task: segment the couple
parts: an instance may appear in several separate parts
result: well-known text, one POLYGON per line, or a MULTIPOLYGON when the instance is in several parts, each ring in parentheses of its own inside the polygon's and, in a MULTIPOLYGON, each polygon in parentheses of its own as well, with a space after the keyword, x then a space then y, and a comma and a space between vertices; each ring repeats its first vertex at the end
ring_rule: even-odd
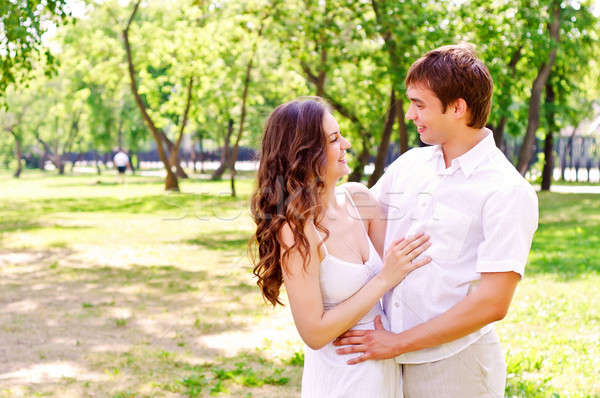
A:
POLYGON ((258 187, 252 198, 252 210, 257 226, 258 257, 254 270, 264 297, 274 305, 279 303, 280 285, 285 284, 290 306, 298 332, 306 344, 301 397, 440 398, 503 397, 506 371, 502 350, 492 324, 506 315, 515 289, 522 276, 538 218, 536 193, 495 146, 492 134, 485 126, 490 111, 493 82, 487 69, 467 45, 445 46, 427 53, 412 65, 405 80, 410 104, 406 117, 415 122, 421 140, 432 146, 410 150, 394 161, 371 191, 356 182, 335 187, 339 179, 350 172, 344 156, 350 146, 326 106, 315 100, 292 101, 276 108, 266 122, 258 178, 258 187))

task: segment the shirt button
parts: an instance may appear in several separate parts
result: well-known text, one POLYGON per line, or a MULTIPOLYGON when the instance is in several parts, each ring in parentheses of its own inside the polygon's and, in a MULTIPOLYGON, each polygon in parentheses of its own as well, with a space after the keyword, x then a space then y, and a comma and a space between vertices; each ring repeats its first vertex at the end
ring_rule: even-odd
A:
POLYGON ((394 306, 397 308, 401 306, 400 305, 399 302, 394 302, 394 306))

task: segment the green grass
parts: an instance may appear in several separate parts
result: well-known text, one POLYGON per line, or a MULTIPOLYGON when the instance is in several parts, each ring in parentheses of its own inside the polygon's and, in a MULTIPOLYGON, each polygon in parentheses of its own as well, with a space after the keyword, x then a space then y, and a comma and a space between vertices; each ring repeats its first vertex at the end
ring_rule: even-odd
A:
POLYGON ((600 196, 596 195, 540 193, 540 224, 533 243, 525 278, 520 285, 507 318, 496 327, 508 352, 507 361, 510 376, 506 395, 529 397, 600 397, 600 383, 597 377, 600 373, 600 258, 600 196))
MULTIPOLYGON (((199 178, 181 182, 182 194, 165 193, 160 178, 129 177, 126 185, 115 184, 115 176, 67 176, 27 172, 17 181, 4 171, 0 174, 0 338, 9 350, 0 350, 0 397, 35 396, 183 397, 298 397, 303 360, 302 347, 287 307, 273 309, 263 303, 254 282, 245 249, 253 228, 247 205, 253 182, 249 177, 238 180, 238 199, 229 198, 229 181, 214 182, 199 178)), ((520 284, 507 318, 496 326, 506 352, 509 375, 507 397, 600 397, 600 263, 600 196, 541 193, 540 227, 536 234, 525 277, 520 284)))

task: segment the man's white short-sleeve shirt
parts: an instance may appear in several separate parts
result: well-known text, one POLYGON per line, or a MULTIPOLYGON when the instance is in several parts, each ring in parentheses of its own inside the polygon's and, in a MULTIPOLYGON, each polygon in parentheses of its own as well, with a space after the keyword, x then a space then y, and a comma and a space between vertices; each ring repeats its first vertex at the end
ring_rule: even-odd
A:
MULTIPOLYGON (((402 332, 442 314, 461 301, 476 286, 482 272, 503 272, 514 271, 522 276, 538 221, 538 203, 535 191, 495 145, 490 131, 487 136, 469 151, 452 161, 450 167, 446 168, 440 146, 412 149, 392 163, 372 190, 378 199, 387 209, 387 227, 384 248, 388 248, 393 241, 420 232, 430 234, 432 246, 424 254, 432 257, 432 262, 412 272, 383 299, 384 309, 390 321, 392 332, 402 332)), ((446 344, 400 355, 396 360, 401 363, 423 363, 444 359, 464 349, 492 328, 491 323, 480 330, 446 344)))
POLYGON ((129 162, 129 158, 127 154, 121 151, 120 151, 114 155, 113 161, 117 167, 122 167, 126 166, 129 162))

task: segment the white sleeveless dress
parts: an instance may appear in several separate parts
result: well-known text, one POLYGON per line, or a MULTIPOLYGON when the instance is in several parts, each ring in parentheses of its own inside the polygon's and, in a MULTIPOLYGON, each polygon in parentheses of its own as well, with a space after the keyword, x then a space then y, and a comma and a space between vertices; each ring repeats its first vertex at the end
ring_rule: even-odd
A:
MULTIPOLYGON (((302 381, 302 398, 402 398, 401 374, 399 366, 393 359, 365 361, 355 365, 348 365, 346 361, 361 354, 338 355, 335 351, 337 348, 331 342, 319 350, 314 350, 305 345, 305 357, 302 381)), ((369 257, 365 264, 348 262, 329 254, 326 247, 322 245, 325 255, 320 265, 320 286, 322 293, 324 308, 329 309, 349 298, 355 293, 380 271, 383 265, 380 257, 369 238, 363 225, 363 231, 369 245, 369 257)), ((386 330, 390 327, 379 302, 351 329, 366 330, 373 329, 375 317, 380 314, 386 330)), ((355 211, 357 210, 349 194, 346 195, 355 211)))

